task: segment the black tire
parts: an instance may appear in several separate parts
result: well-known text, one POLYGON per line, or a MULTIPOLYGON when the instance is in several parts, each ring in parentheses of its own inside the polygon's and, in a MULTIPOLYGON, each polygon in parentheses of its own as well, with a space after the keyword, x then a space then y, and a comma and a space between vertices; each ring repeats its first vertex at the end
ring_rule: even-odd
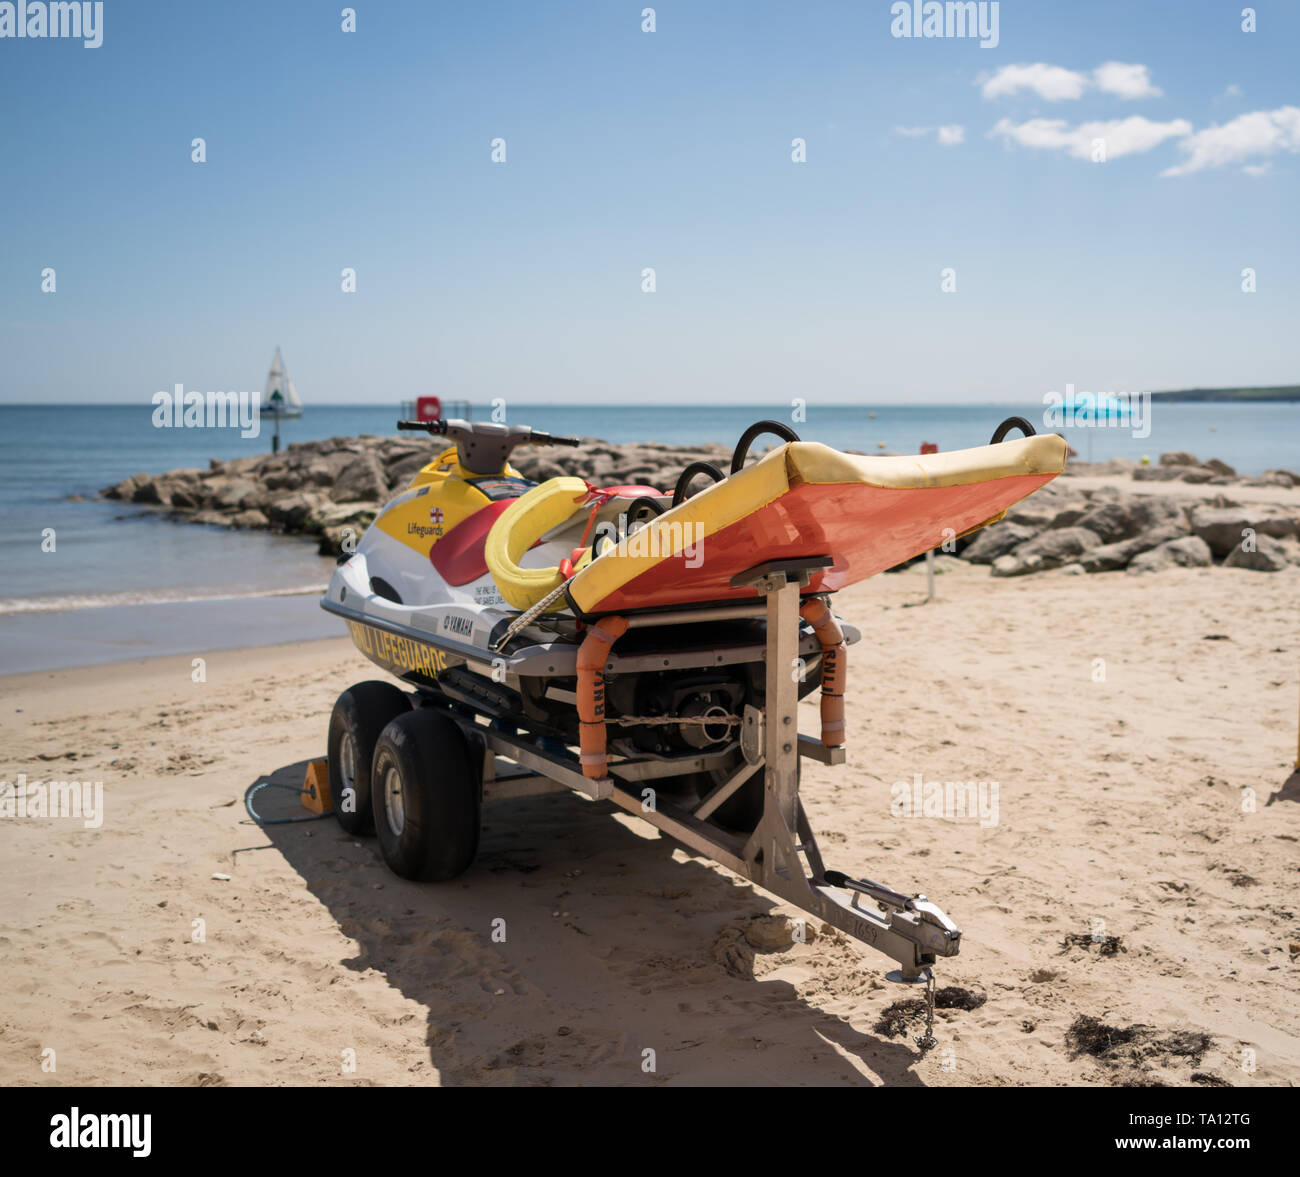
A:
POLYGON ((363 835, 373 832, 370 780, 374 748, 382 731, 394 718, 410 709, 410 698, 394 684, 380 681, 368 681, 354 685, 343 692, 335 703, 330 719, 327 746, 329 784, 336 818, 343 829, 352 834, 363 835))
POLYGON ((480 787, 468 743, 457 724, 444 714, 424 707, 397 717, 383 730, 375 749, 371 775, 373 819, 382 857, 397 876, 418 881, 446 881, 461 875, 471 864, 477 852, 480 830, 480 787))

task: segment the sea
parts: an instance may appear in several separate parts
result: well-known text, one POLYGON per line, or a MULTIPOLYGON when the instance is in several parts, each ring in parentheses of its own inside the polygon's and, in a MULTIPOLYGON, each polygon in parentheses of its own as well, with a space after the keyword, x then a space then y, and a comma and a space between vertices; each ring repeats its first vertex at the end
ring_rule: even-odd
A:
MULTIPOLYGON (((340 624, 319 610, 316 599, 334 567, 309 540, 176 523, 147 508, 104 499, 101 490, 136 472, 154 473, 270 451, 272 424, 264 420, 258 437, 243 438, 235 428, 155 428, 152 405, 0 405, 0 670, 4 674, 339 635, 340 624)), ((1063 432, 1083 460, 1100 462, 1113 457, 1157 461, 1162 452, 1179 450, 1221 459, 1245 476, 1300 465, 1300 404, 1154 403, 1147 437, 1120 421, 1095 426, 1044 424, 1042 405, 1011 404, 811 406, 793 423, 790 402, 764 405, 520 405, 510 420, 547 431, 619 442, 733 443, 751 422, 771 418, 789 423, 804 438, 859 452, 918 452, 924 442, 949 450, 987 443, 996 424, 1009 415, 1026 416, 1037 428, 1063 432)), ((300 419, 281 422, 282 444, 340 436, 393 435, 399 411, 395 405, 309 405, 300 419)), ((475 419, 489 419, 487 406, 472 409, 475 419)))

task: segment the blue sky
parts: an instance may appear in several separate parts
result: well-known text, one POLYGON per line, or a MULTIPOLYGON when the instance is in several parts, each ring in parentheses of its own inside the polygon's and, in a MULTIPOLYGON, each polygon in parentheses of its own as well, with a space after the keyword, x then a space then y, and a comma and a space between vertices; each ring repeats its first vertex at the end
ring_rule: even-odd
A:
POLYGON ((1255 33, 1241 32, 1241 2, 1000 3, 996 48, 966 38, 894 38, 888 3, 657 3, 655 33, 641 32, 643 3, 356 3, 357 32, 340 31, 341 3, 202 4, 106 0, 102 48, 61 40, 0 40, 0 402, 146 402, 160 388, 259 389, 277 343, 307 403, 389 403, 424 392, 483 400, 752 403, 801 396, 835 403, 1039 400, 1047 389, 1128 390, 1299 382, 1300 177, 1300 4, 1260 3, 1255 33), (1086 157, 1098 135, 1112 148, 1104 164, 1086 157), (357 292, 340 292, 342 268, 356 268, 357 292), (190 161, 194 137, 206 139, 207 163, 190 161), (793 138, 806 140, 807 163, 791 162, 793 138), (56 270, 57 292, 41 293, 43 268, 56 270), (641 292, 643 268, 656 269, 656 293, 641 292), (1241 292, 1244 268, 1256 269, 1257 292, 1241 292), (506 163, 489 158, 495 137, 506 139, 506 163), (941 291, 943 269, 956 270, 956 292, 941 291))

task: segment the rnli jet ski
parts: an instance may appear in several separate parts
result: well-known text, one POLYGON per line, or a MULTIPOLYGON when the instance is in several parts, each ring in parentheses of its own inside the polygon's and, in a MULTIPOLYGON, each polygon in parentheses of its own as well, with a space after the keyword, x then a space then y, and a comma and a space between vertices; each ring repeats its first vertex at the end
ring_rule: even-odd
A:
POLYGON ((743 434, 727 471, 697 461, 670 491, 644 485, 597 487, 575 476, 530 482, 509 463, 517 446, 579 444, 529 428, 458 420, 397 423, 449 442, 380 513, 353 552, 344 552, 321 605, 344 619, 359 650, 402 683, 366 681, 342 693, 331 716, 328 743, 329 784, 339 822, 351 833, 375 832, 387 864, 402 877, 441 882, 465 872, 476 854, 483 800, 560 788, 611 801, 691 848, 899 962, 896 979, 933 984, 931 964, 960 950, 959 928, 929 900, 827 868, 798 796, 800 758, 840 765, 845 757, 846 648, 861 636, 830 609, 834 592, 990 523, 1063 470, 1067 443, 1012 417, 985 447, 915 457, 855 456, 803 440, 779 422, 759 422, 743 434), (799 733, 799 699, 820 689, 820 731, 799 733), (765 433, 782 443, 750 463, 748 448, 765 433), (1004 440, 1014 426, 1026 436, 1004 440))

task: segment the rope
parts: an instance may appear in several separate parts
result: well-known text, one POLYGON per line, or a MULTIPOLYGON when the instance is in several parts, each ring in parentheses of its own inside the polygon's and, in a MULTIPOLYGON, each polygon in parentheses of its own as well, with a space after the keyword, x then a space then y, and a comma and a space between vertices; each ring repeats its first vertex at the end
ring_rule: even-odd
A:
POLYGON ((530 624, 537 616, 546 611, 553 602, 562 596, 567 586, 567 582, 563 582, 528 609, 513 620, 505 633, 493 646, 493 651, 498 652, 519 632, 530 624))
POLYGON ((252 804, 252 798, 259 790, 270 787, 284 789, 300 794, 306 794, 310 791, 293 785, 270 781, 262 781, 254 784, 247 789, 244 795, 244 805, 251 819, 258 825, 285 824, 316 820, 334 815, 333 808, 322 813, 280 818, 263 818, 256 813, 252 804))

